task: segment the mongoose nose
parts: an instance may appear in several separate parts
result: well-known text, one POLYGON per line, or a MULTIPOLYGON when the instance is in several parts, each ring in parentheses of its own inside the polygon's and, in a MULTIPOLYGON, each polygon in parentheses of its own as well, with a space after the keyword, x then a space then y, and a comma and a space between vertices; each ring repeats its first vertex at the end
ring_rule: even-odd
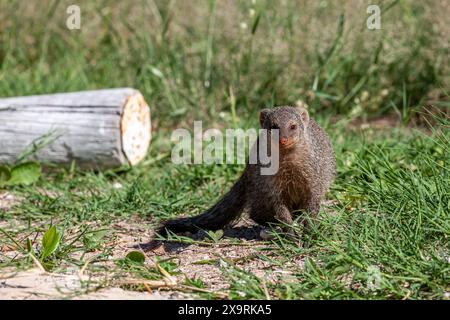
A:
POLYGON ((284 137, 283 136, 280 140, 280 142, 283 146, 284 145, 287 143, 288 139, 284 137))

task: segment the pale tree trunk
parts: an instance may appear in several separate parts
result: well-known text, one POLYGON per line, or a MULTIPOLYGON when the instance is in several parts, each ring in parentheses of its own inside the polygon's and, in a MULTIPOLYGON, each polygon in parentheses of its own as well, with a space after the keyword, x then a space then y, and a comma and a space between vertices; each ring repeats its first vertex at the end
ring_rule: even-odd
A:
POLYGON ((79 167, 98 169, 118 167, 125 164, 135 165, 146 155, 151 139, 151 129, 150 110, 143 97, 139 91, 131 88, 119 88, 100 90, 7 98, 0 99, 0 163, 13 164, 25 150, 34 144, 44 146, 30 157, 44 164, 48 163, 69 165, 74 161, 79 167))

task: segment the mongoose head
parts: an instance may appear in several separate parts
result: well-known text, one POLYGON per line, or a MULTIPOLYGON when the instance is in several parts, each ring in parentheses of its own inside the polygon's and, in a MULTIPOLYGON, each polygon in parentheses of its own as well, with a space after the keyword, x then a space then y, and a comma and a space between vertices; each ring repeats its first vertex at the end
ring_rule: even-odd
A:
POLYGON ((263 109, 260 113, 260 120, 261 128, 268 130, 275 129, 279 129, 279 145, 281 149, 290 149, 300 142, 305 135, 309 122, 309 115, 306 109, 299 107, 294 107, 285 106, 269 109, 263 109))

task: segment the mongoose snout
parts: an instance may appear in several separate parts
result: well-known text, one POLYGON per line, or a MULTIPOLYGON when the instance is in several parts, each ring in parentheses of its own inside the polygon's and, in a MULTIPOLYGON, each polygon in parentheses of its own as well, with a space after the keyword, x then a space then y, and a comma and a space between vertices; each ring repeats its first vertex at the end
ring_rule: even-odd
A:
POLYGON ((294 114, 285 115, 281 114, 277 114, 273 113, 272 109, 263 109, 260 114, 260 123, 262 128, 270 130, 278 130, 279 136, 279 145, 281 149, 288 149, 294 146, 300 140, 304 133, 305 127, 305 123, 309 121, 309 116, 306 110, 302 109, 303 110, 297 109, 299 113, 298 115, 294 114))

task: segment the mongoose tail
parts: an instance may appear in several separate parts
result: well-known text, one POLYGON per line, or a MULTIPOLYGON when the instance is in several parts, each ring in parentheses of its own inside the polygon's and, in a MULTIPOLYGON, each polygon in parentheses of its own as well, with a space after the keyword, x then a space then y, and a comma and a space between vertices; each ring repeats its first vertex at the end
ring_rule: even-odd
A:
POLYGON ((195 232, 200 229, 213 230, 218 230, 224 227, 240 216, 245 206, 246 199, 245 192, 245 175, 243 175, 233 186, 227 194, 217 203, 212 207, 203 213, 197 216, 186 218, 181 218, 167 221, 162 224, 158 230, 157 233, 161 235, 166 235, 168 231, 176 233, 181 232, 195 232))

